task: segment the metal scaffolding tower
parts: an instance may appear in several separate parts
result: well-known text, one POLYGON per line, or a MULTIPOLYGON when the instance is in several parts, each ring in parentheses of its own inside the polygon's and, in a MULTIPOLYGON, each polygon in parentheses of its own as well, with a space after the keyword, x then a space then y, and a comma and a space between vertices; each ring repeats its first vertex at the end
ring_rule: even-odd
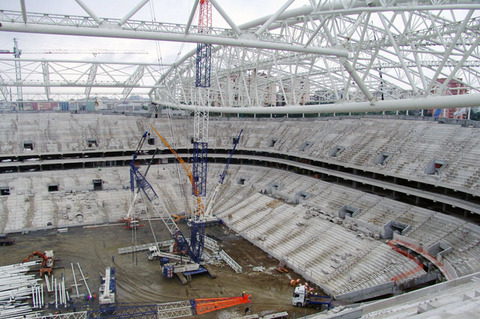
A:
MULTIPOLYGON (((193 174, 196 184, 196 191, 192 189, 193 195, 206 197, 207 171, 208 135, 208 121, 209 115, 206 109, 208 102, 208 93, 203 92, 202 88, 210 88, 211 58, 211 44, 197 43, 196 70, 196 76, 195 85, 198 89, 199 98, 196 107, 194 115, 194 129, 193 152, 193 174)), ((210 34, 210 30, 212 26, 212 5, 209 0, 200 0, 198 32, 204 34, 210 34)))
MULTIPOLYGON (((211 59, 211 44, 199 43, 197 45, 196 68, 196 78, 195 87, 210 87, 211 59)), ((212 26, 212 5, 209 0, 200 0, 199 19, 198 32, 204 34, 209 34, 212 26)))

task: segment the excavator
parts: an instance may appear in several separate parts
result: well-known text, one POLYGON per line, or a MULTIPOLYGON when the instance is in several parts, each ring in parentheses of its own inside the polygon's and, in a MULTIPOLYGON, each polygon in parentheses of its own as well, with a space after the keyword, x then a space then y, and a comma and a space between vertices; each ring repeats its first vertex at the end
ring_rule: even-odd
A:
POLYGON ((43 276, 45 272, 46 273, 50 276, 53 269, 54 261, 54 255, 52 250, 48 250, 43 253, 38 251, 35 251, 24 259, 22 263, 28 262, 32 257, 37 256, 41 258, 42 260, 40 271, 40 276, 43 276))

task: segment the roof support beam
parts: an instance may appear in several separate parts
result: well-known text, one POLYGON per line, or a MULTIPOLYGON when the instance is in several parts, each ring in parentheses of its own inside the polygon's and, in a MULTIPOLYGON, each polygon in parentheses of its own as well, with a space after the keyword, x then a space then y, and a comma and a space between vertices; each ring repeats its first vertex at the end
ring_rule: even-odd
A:
POLYGON ((265 22, 255 33, 258 37, 259 36, 264 33, 273 22, 290 6, 295 0, 288 0, 282 7, 265 22))
POLYGON ((4 101, 8 101, 8 97, 9 97, 8 91, 5 85, 4 84, 4 80, 2 76, 0 74, 0 90, 2 94, 3 98, 4 101))
POLYGON ((237 26, 229 16, 218 3, 216 0, 209 0, 216 9, 218 12, 231 27, 237 35, 238 37, 242 33, 238 26, 237 26))
POLYGON ((441 85, 439 89, 439 93, 443 95, 445 92, 448 83, 454 78, 456 74, 459 70, 464 64, 467 59, 471 54, 473 51, 477 49, 480 44, 480 38, 479 36, 471 46, 469 50, 465 53, 461 60, 457 63, 454 69, 447 78, 441 85))
POLYGON ((127 99, 133 88, 134 85, 135 87, 142 78, 144 74, 145 67, 141 65, 136 69, 136 70, 125 82, 126 85, 130 85, 127 87, 125 87, 122 93, 125 101, 127 99))
POLYGON ((185 35, 187 35, 188 34, 192 23, 194 18, 199 1, 195 0, 193 4, 192 10, 191 10, 190 14, 186 27, 185 31, 185 35))
MULTIPOLYGON (((465 18, 462 22, 460 26, 455 35, 455 37, 451 42, 450 46, 449 46, 444 54, 444 57, 436 71, 435 75, 432 78, 427 90, 427 92, 430 92, 435 84, 439 84, 437 82, 438 77, 443 69, 443 68, 449 59, 452 52, 457 44, 460 37, 465 30, 465 28, 471 17, 474 12, 474 10, 470 10, 465 18)), ((445 86, 449 83, 444 83, 445 86)), ((444 88, 443 84, 442 86, 442 90, 444 88)))
MULTIPOLYGON (((349 102, 330 104, 306 105, 300 105, 281 107, 267 107, 259 106, 238 108, 240 107, 207 107, 208 111, 217 113, 250 114, 301 114, 324 113, 328 113, 367 112, 395 111, 400 110, 412 110, 431 109, 433 104, 437 108, 443 108, 475 107, 480 106, 480 94, 466 94, 462 95, 440 96, 432 96, 419 98, 377 101, 374 106, 367 102, 349 102)), ((192 105, 177 104, 163 101, 154 101, 154 103, 164 106, 192 111, 196 107, 192 105)))
POLYGON ((263 40, 236 39, 225 37, 212 36, 207 34, 176 34, 165 32, 154 32, 138 31, 122 30, 106 28, 80 28, 74 27, 42 25, 21 25, 17 23, 3 22, 0 27, 0 31, 24 32, 31 33, 55 34, 85 36, 103 37, 133 39, 156 40, 179 42, 198 43, 213 44, 242 47, 250 47, 262 49, 280 50, 342 57, 348 57, 348 51, 344 49, 333 48, 309 47, 305 48, 302 46, 285 43, 262 41, 263 40))
POLYGON ((24 23, 27 23, 27 18, 26 5, 25 0, 21 0, 20 2, 21 6, 22 15, 24 23))
POLYGON ((50 101, 50 86, 49 88, 50 82, 50 76, 49 67, 49 63, 45 61, 46 62, 42 62, 42 67, 44 83, 46 84, 45 89, 45 93, 48 101, 49 99, 50 101))
POLYGON ((128 13, 119 21, 119 25, 121 26, 122 25, 126 22, 136 13, 147 3, 151 0, 142 0, 128 13))
POLYGON ((356 83, 359 87, 362 92, 368 100, 372 103, 373 103, 373 96, 368 89, 368 88, 363 81, 351 64, 344 58, 340 58, 340 61, 352 78, 356 83))
POLYGON ((89 98, 92 87, 95 81, 96 76, 97 72, 98 65, 96 64, 95 64, 90 67, 90 68, 88 76, 87 85, 85 88, 85 93, 87 101, 89 98))
POLYGON ((418 94, 417 89, 408 68, 405 63, 402 52, 399 47, 398 43, 396 42, 395 38, 390 30, 391 25, 392 25, 396 15, 394 15, 390 22, 389 21, 388 25, 386 19, 383 14, 378 14, 379 17, 394 49, 401 65, 410 84, 414 93, 414 94, 418 94))
POLYGON ((90 15, 90 17, 94 19, 96 23, 100 25, 101 23, 101 21, 97 15, 81 0, 75 0, 84 10, 86 13, 90 15))
POLYGON ((445 10, 472 9, 474 10, 479 8, 479 4, 475 3, 471 0, 458 0, 453 3, 445 3, 440 5, 432 5, 432 0, 418 0, 416 5, 407 5, 412 0, 396 0, 391 2, 395 5, 385 6, 380 5, 378 6, 367 6, 363 1, 349 0, 355 2, 345 6, 342 0, 335 4, 331 4, 327 1, 319 1, 317 7, 313 10, 312 14, 317 15, 324 15, 328 16, 332 15, 353 14, 358 14, 364 12, 381 12, 386 10, 386 9, 399 12, 412 11, 416 11, 420 10, 424 11, 441 9, 445 10))
POLYGON ((309 46, 310 44, 315 38, 319 32, 324 26, 324 25, 326 22, 328 20, 322 17, 320 19, 320 23, 316 30, 313 33, 304 46, 305 47, 309 46))

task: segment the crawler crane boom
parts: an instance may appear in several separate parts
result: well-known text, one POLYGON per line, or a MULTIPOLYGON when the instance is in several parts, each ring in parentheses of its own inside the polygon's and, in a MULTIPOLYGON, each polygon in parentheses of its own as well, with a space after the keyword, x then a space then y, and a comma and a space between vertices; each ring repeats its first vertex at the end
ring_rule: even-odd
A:
POLYGON ((137 162, 137 158, 140 153, 144 143, 148 135, 148 132, 145 132, 142 136, 133 155, 132 159, 130 163, 130 188, 134 195, 128 211, 126 216, 121 219, 120 222, 124 222, 127 228, 133 229, 144 225, 139 224, 138 218, 132 216, 133 214, 133 209, 141 188, 149 200, 150 200, 157 195, 146 179, 144 174, 140 173, 137 162), (135 185, 137 185, 137 189, 135 193, 135 185))
POLYGON ((190 166, 186 163, 170 145, 160 133, 155 129, 153 125, 149 124, 153 130, 159 137, 165 145, 172 153, 176 158, 182 166, 183 168, 186 172, 189 179, 192 185, 193 191, 196 198, 196 217, 201 216, 204 214, 204 206, 201 200, 201 198, 198 194, 198 190, 196 182, 193 176, 193 173, 190 166))
POLYGON ((213 206, 215 205, 216 199, 220 189, 223 184, 225 178, 232 158, 236 148, 240 140, 241 136, 243 132, 242 128, 235 142, 234 146, 232 150, 225 166, 224 170, 220 176, 219 182, 218 183, 207 205, 207 207, 205 211, 204 218, 205 222, 210 223, 214 221, 218 221, 216 217, 212 215, 213 206))
MULTIPOLYGON (((183 262, 170 263, 162 265, 162 270, 165 277, 170 278, 175 274, 179 277, 182 283, 186 283, 189 279, 191 275, 207 272, 214 276, 205 266, 201 266, 204 243, 204 237, 205 227, 204 223, 194 219, 191 224, 191 231, 190 242, 186 239, 176 223, 168 212, 159 213, 159 214, 175 241, 177 251, 189 257, 190 260, 183 262)), ((194 190, 196 190, 193 175, 189 167, 178 154, 150 123, 151 128, 159 137, 162 141, 176 157, 186 171, 194 190)), ((197 214, 203 214, 203 205, 200 198, 197 196, 197 214)), ((154 200, 158 201, 156 194, 154 200)), ((144 193, 146 190, 143 187, 144 193)))

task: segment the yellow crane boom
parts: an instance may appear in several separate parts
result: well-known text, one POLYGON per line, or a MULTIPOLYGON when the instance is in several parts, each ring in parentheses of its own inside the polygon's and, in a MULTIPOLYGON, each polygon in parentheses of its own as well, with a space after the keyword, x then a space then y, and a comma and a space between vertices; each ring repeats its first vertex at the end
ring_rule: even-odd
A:
POLYGON ((172 153, 176 158, 182 166, 186 172, 189 179, 192 185, 193 192, 196 198, 197 207, 196 208, 196 215, 199 216, 203 216, 204 212, 204 206, 201 200, 201 196, 198 196, 198 191, 195 179, 194 180, 193 174, 191 168, 180 156, 170 145, 166 140, 155 128, 152 124, 149 124, 153 131, 155 132, 165 145, 172 153))

